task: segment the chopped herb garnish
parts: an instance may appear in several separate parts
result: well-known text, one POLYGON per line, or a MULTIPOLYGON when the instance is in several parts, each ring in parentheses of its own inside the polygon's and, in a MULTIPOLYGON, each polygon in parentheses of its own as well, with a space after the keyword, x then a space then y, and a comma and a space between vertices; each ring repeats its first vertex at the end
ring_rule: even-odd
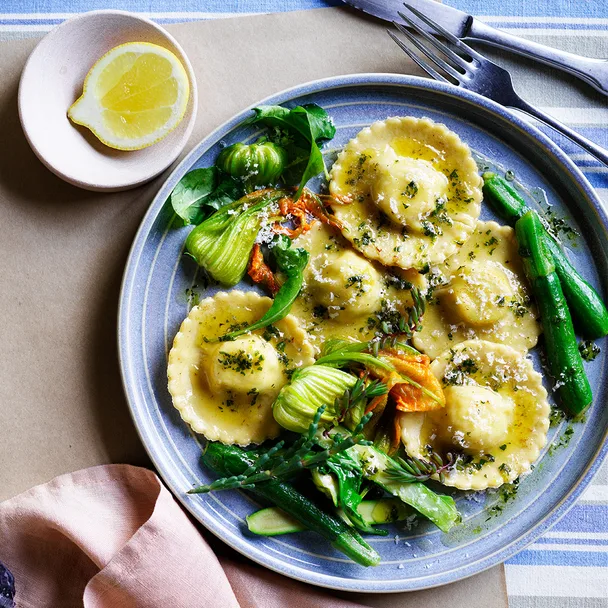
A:
POLYGON ((404 192, 402 192, 402 196, 405 196, 411 199, 412 198, 417 194, 418 190, 418 186, 414 181, 410 181, 406 186, 404 192))
POLYGON ((551 445, 548 451, 549 455, 553 455, 558 448, 567 447, 574 433, 574 428, 570 423, 563 432, 558 441, 551 445))
POLYGON ((421 224, 423 230, 423 234, 434 239, 442 234, 442 231, 436 226, 429 221, 425 220, 421 222, 421 224))
POLYGON ((218 361, 223 367, 234 370, 243 375, 252 370, 258 371, 262 371, 262 363, 264 359, 263 355, 257 351, 252 354, 241 349, 234 353, 220 352, 219 354, 218 361))
POLYGON ((551 409, 550 418, 550 426, 553 427, 558 425, 566 418, 564 411, 556 407, 551 409))
POLYGON ((453 222, 446 209, 445 209, 447 201, 446 197, 438 197, 435 202, 436 205, 434 210, 430 213, 430 217, 435 218, 437 222, 445 224, 449 226, 453 225, 453 222))
POLYGON ((354 238, 353 243, 357 246, 367 246, 375 241, 370 232, 366 230, 361 234, 360 238, 354 238))
POLYGON ((550 205, 548 205, 545 210, 541 218, 547 229, 555 238, 559 240, 564 236, 571 241, 575 241, 578 234, 576 230, 570 226, 568 222, 565 218, 557 216, 550 205))
POLYGON ((280 332, 274 325, 270 325, 265 328, 263 333, 262 336, 264 340, 269 341, 274 337, 276 337, 280 336, 280 332))
MULTIPOLYGON (((485 521, 488 521, 493 517, 501 514, 507 503, 515 498, 517 493, 519 481, 518 478, 512 482, 503 484, 498 491, 498 497, 496 502, 488 510, 488 516, 485 521)), ((498 468, 505 477, 508 475, 508 465, 505 464, 498 468)))
POLYGON ((353 275, 349 277, 348 278, 344 287, 349 288, 354 286, 361 291, 362 287, 364 278, 363 275, 353 275))
POLYGON ((388 286, 392 286, 400 290, 411 290, 412 286, 412 283, 402 278, 397 276, 390 273, 387 273, 385 277, 385 284, 388 286))
POLYGON ((590 340, 583 340, 579 345, 579 351, 582 357, 585 361, 590 362, 596 359, 596 357, 600 354, 601 350, 599 346, 590 340))
POLYGON ((200 295, 196 290, 198 285, 193 285, 192 287, 185 290, 185 292, 187 299, 188 310, 190 311, 191 309, 199 304, 200 300, 200 295))
POLYGON ((313 316, 316 318, 326 318, 328 313, 328 309, 326 306, 320 305, 316 305, 313 309, 313 316))
POLYGON ((511 300, 510 307, 515 316, 519 318, 524 317, 529 311, 530 306, 531 302, 530 298, 526 296, 522 299, 514 298, 511 300))
POLYGON ((479 368, 474 360, 470 358, 468 358, 456 364, 452 362, 448 367, 444 373, 443 382, 445 386, 456 385, 462 385, 465 383, 466 377, 477 372, 479 368))

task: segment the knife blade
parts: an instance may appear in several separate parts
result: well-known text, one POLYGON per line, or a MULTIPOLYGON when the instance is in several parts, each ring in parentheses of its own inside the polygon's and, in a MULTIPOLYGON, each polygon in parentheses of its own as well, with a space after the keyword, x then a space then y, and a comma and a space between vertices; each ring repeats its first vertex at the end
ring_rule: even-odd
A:
MULTIPOLYGON (((608 96, 608 60, 584 57, 533 42, 494 28, 457 9, 433 0, 404 0, 458 38, 487 44, 501 48, 565 71, 586 82, 602 93, 608 96)), ((342 0, 347 4, 368 14, 389 22, 402 21, 397 12, 407 12, 403 0, 342 0)))
MULTIPOLYGON (((408 4, 413 6, 454 35, 459 38, 466 37, 474 18, 470 15, 444 4, 431 0, 406 0, 408 4)), ((378 18, 391 22, 396 20, 401 21, 397 11, 404 12, 405 8, 402 1, 397 0, 342 0, 355 8, 378 18)))

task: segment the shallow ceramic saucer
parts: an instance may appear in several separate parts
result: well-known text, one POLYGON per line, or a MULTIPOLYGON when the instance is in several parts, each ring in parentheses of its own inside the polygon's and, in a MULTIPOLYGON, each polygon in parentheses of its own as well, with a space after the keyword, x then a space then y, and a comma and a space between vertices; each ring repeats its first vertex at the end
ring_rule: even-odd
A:
POLYGON ((149 20, 128 12, 112 10, 101 10, 83 14, 61 24, 47 35, 32 52, 25 66, 21 77, 18 100, 20 120, 27 139, 39 159, 54 173, 69 183, 89 190, 102 191, 116 191, 129 189, 147 182, 159 174, 175 160, 186 144, 194 126, 198 102, 197 88, 193 69, 182 48, 169 33, 149 20), (67 109, 80 96, 85 77, 92 65, 104 54, 117 45, 137 41, 150 42, 164 47, 173 52, 182 62, 190 80, 190 97, 184 118, 176 128, 158 143, 139 151, 121 151, 112 149, 99 142, 89 130, 72 124, 67 117, 67 109))

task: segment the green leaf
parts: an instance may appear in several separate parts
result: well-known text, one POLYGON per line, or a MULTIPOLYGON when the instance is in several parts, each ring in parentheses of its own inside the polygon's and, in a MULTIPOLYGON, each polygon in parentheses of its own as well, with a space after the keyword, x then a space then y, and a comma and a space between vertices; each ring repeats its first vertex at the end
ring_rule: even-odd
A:
POLYGON ((305 169, 302 175, 298 189, 294 197, 294 201, 298 199, 304 187, 309 180, 321 173, 325 173, 326 177, 329 178, 322 154, 317 144, 313 141, 311 145, 310 155, 305 169))
POLYGON ((303 141, 305 148, 294 143, 293 138, 285 137, 280 139, 287 153, 288 162, 282 174, 282 178, 285 184, 292 185, 299 184, 306 169, 310 158, 310 146, 307 141, 303 141))
POLYGON ((191 224, 198 225, 213 211, 217 210, 239 198, 244 194, 242 183, 223 173, 215 167, 210 167, 192 170, 182 177, 170 195, 170 200, 175 212, 183 221, 185 225, 191 224))
POLYGON ((278 235, 273 238, 271 251, 276 261, 278 269, 286 275, 286 279, 276 294, 272 304, 262 318, 248 326, 228 333, 221 339, 232 339, 245 333, 266 327, 284 318, 289 312, 293 303, 300 292, 304 280, 303 272, 310 258, 309 252, 301 248, 291 249, 291 240, 284 235, 278 235))
POLYGON ((305 184, 312 178, 320 173, 327 173, 322 154, 319 147, 322 142, 333 138, 335 134, 335 127, 324 109, 315 104, 306 104, 290 110, 281 106, 261 106, 254 109, 255 116, 251 119, 251 123, 261 122, 278 130, 274 138, 275 142, 284 147, 288 154, 288 162, 283 174, 284 181, 289 184, 300 183, 295 198, 299 197, 305 184))
POLYGON ((250 123, 260 122, 290 132, 297 132, 308 141, 313 140, 319 143, 333 138, 335 134, 335 127, 324 109, 316 104, 306 104, 290 109, 280 106, 261 106, 254 108, 255 116, 251 119, 250 123))
POLYGON ((340 508, 344 511, 351 523, 359 530, 365 533, 385 536, 389 533, 385 530, 374 528, 371 524, 367 523, 358 511, 358 508, 363 498, 361 494, 362 471, 357 460, 353 457, 356 453, 343 452, 329 458, 325 466, 334 473, 338 482, 338 500, 340 508))
POLYGON ((292 114, 296 115, 305 114, 310 128, 313 139, 318 143, 325 141, 330 140, 335 136, 336 128, 324 109, 316 104, 312 103, 299 106, 293 109, 292 114))
POLYGON ((250 124, 254 124, 258 122, 262 122, 266 125, 276 127, 280 129, 286 129, 291 128, 291 124, 288 118, 291 112, 291 110, 282 106, 274 105, 270 105, 266 106, 259 106, 253 109, 256 115, 247 121, 250 124))
POLYGON ((241 198, 245 194, 243 187, 242 182, 232 177, 220 172, 220 178, 217 187, 207 199, 206 202, 206 206, 214 210, 216 210, 241 198))
POLYGON ((291 241, 286 235, 277 235, 273 241, 271 252, 276 261, 278 270, 286 274, 288 277, 302 273, 308 262, 310 255, 305 249, 301 248, 291 249, 291 241))

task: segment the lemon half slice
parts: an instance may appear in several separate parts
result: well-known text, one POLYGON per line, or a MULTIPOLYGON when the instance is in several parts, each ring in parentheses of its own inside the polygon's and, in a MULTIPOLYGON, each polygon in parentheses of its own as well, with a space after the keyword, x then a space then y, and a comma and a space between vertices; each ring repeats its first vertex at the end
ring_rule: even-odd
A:
POLYGON ((184 116, 189 96, 189 80, 184 67, 175 55, 163 47, 151 43, 133 42, 114 47, 95 63, 85 78, 82 96, 68 109, 68 116, 73 122, 89 128, 106 146, 122 150, 138 150, 158 142, 177 126, 184 116))

